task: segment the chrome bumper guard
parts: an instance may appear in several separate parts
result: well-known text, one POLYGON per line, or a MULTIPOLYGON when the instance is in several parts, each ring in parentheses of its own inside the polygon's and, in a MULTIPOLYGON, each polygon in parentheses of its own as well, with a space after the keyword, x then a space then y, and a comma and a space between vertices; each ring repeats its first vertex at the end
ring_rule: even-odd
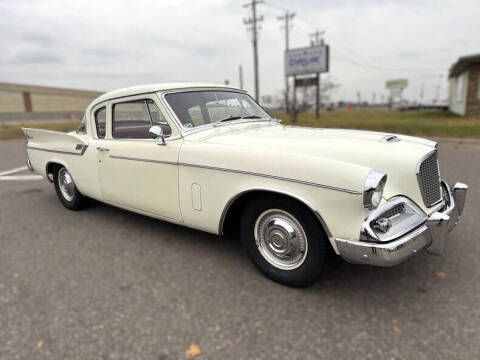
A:
MULTIPOLYGON (((442 181, 443 196, 445 205, 441 210, 434 213, 429 216, 423 214, 425 220, 420 225, 416 224, 410 229, 406 229, 400 237, 384 242, 363 241, 358 241, 336 238, 336 245, 342 257, 350 263, 375 265, 384 267, 396 265, 404 261, 424 248, 430 254, 439 255, 443 253, 446 236, 458 223, 464 207, 468 185, 461 183, 457 183, 450 189, 446 183, 442 181)), ((406 198, 405 201, 412 202, 406 198)), ((388 202, 383 206, 387 207, 388 202)), ((380 214, 383 210, 379 209, 380 214)))
POLYGON ((34 170, 28 155, 28 151, 26 151, 26 163, 29 171, 30 170, 32 173, 34 170))
POLYGON ((33 172, 34 171, 33 167, 29 158, 27 156, 26 162, 28 169, 33 172))

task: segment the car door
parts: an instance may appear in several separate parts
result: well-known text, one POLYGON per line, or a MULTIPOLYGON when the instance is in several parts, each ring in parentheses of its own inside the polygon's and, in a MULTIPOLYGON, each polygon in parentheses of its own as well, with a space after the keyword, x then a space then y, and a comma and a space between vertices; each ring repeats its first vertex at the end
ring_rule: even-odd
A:
POLYGON ((178 187, 178 158, 182 140, 181 136, 172 132, 172 128, 165 118, 160 109, 157 96, 153 94, 148 96, 134 97, 113 102, 109 106, 109 125, 107 129, 105 139, 97 141, 98 161, 98 173, 101 192, 104 201, 121 206, 139 210, 150 214, 175 220, 181 220, 179 204, 178 187), (161 126, 165 135, 165 145, 153 138, 149 130, 153 124, 161 126))

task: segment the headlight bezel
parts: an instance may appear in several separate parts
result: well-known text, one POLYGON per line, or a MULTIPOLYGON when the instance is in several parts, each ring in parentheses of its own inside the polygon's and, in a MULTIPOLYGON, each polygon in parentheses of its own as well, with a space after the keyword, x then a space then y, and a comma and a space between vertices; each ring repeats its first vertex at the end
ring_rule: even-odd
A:
POLYGON ((383 196, 384 189, 387 179, 387 175, 377 170, 371 169, 366 179, 364 187, 363 198, 363 202, 364 208, 368 210, 372 210, 376 209, 379 205, 383 196))
POLYGON ((360 241, 373 242, 379 243, 392 241, 418 227, 426 221, 428 217, 418 205, 408 198, 403 196, 395 196, 387 201, 387 202, 369 214, 363 223, 360 233, 360 241), (388 218, 392 224, 386 232, 379 231, 375 227, 375 222, 382 218, 388 218), (402 205, 402 210, 396 214, 390 215, 386 214, 399 205, 402 205))

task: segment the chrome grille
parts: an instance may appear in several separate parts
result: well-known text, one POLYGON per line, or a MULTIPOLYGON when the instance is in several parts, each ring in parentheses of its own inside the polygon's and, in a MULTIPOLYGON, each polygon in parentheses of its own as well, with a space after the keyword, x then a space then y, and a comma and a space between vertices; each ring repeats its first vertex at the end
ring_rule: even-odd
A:
POLYGON ((423 200, 426 206, 430 207, 437 203, 441 200, 441 194, 440 179, 438 163, 438 159, 437 152, 435 151, 421 162, 418 168, 418 180, 423 200))
POLYGON ((396 215, 403 213, 405 210, 405 206, 403 203, 399 203, 388 210, 381 215, 380 217, 389 218, 391 218, 395 216, 396 215))

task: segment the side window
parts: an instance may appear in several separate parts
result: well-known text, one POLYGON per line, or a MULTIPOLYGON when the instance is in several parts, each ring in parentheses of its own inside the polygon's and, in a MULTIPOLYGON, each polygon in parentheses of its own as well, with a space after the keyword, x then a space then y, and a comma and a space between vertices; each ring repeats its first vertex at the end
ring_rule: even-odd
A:
POLYGON ((170 136, 172 132, 170 127, 165 118, 153 100, 149 99, 146 102, 149 110, 153 125, 158 125, 162 128, 164 136, 170 136))
POLYGON ((86 134, 86 116, 84 112, 80 123, 76 130, 76 133, 79 134, 86 134))
POLYGON ((95 120, 96 129, 97 135, 98 138, 103 139, 105 138, 106 118, 106 109, 107 108, 103 107, 96 111, 94 116, 95 120))
POLYGON ((113 107, 112 134, 114 138, 135 139, 143 139, 152 138, 152 136, 149 132, 151 125, 150 116, 146 104, 144 100, 140 100, 138 101, 134 101, 115 104, 113 107))

